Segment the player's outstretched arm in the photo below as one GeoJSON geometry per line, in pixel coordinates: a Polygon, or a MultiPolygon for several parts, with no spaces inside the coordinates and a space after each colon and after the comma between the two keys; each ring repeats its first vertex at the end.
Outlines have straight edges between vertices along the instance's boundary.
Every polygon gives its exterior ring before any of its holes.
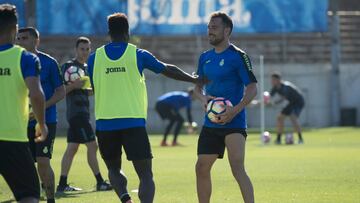
{"type": "Polygon", "coordinates": [[[48,132],[47,127],[45,123],[45,97],[41,86],[39,77],[35,77],[31,76],[32,77],[28,77],[24,80],[29,90],[30,101],[31,101],[33,111],[39,127],[41,129],[37,129],[35,141],[38,142],[43,141],[46,139],[48,132]]]}
{"type": "Polygon", "coordinates": [[[174,65],[168,64],[167,65],[166,63],[165,68],[161,73],[167,77],[177,80],[188,82],[191,82],[196,84],[201,83],[201,81],[198,77],[197,75],[191,75],[187,73],[181,69],[174,65]]]}

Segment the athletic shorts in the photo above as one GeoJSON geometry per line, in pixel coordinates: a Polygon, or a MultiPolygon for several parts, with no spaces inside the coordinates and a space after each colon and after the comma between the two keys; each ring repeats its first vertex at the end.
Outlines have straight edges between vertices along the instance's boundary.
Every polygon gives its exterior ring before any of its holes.
{"type": "Polygon", "coordinates": [[[124,148],[126,155],[128,160],[132,161],[139,160],[151,159],[153,157],[152,154],[149,139],[145,127],[137,127],[133,128],[129,128],[120,130],[108,131],[96,131],[96,135],[98,140],[98,144],[101,156],[105,160],[116,160],[121,159],[122,152],[122,148],[124,148]]]}
{"type": "Polygon", "coordinates": [[[155,107],[156,110],[160,116],[164,121],[164,119],[175,120],[183,120],[183,119],[180,113],[176,109],[169,105],[164,103],[157,103],[155,107]]]}
{"type": "Polygon", "coordinates": [[[198,141],[198,145],[197,152],[198,155],[205,154],[218,154],[219,159],[223,158],[225,150],[225,137],[230,134],[237,133],[239,133],[246,138],[247,136],[246,129],[238,128],[217,128],[203,127],[200,134],[198,141]]]}
{"type": "Polygon", "coordinates": [[[89,118],[82,116],[78,116],[71,118],[69,121],[69,128],[67,134],[67,142],[70,143],[86,143],[90,142],[95,141],[95,134],[89,120],[89,118]]]}
{"type": "Polygon", "coordinates": [[[290,103],[282,109],[281,114],[288,116],[292,115],[296,115],[294,116],[299,117],[302,110],[304,106],[304,103],[300,103],[298,104],[294,103],[290,103]]]}
{"type": "Polygon", "coordinates": [[[0,141],[0,174],[2,175],[9,186],[12,192],[15,197],[16,201],[20,201],[22,199],[26,197],[31,197],[39,199],[40,195],[40,189],[39,178],[36,169],[34,165],[34,161],[29,148],[29,144],[26,142],[16,142],[0,141]]]}
{"type": "Polygon", "coordinates": [[[46,157],[50,159],[52,158],[53,146],[55,138],[56,132],[56,123],[51,123],[47,124],[46,124],[48,128],[48,135],[45,141],[37,143],[36,144],[34,140],[35,136],[35,127],[28,127],[28,131],[29,145],[32,155],[35,161],[36,161],[36,157],[46,157]]]}

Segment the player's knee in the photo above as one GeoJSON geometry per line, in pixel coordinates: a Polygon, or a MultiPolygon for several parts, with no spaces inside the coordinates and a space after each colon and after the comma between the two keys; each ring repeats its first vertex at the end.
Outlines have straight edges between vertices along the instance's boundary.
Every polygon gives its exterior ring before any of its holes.
{"type": "Polygon", "coordinates": [[[68,147],[67,149],[67,153],[69,156],[73,156],[77,153],[78,149],[78,146],[70,146],[72,147],[68,147]]]}
{"type": "Polygon", "coordinates": [[[39,167],[44,167],[42,168],[48,167],[50,166],[50,162],[49,158],[45,157],[38,157],[36,158],[37,164],[39,167]]]}
{"type": "Polygon", "coordinates": [[[245,172],[244,162],[243,159],[239,158],[235,158],[231,160],[230,163],[231,168],[234,174],[235,171],[236,172],[245,172]]]}
{"type": "Polygon", "coordinates": [[[198,161],[196,164],[196,168],[195,166],[196,171],[196,175],[198,176],[202,176],[206,175],[210,173],[211,167],[210,165],[201,161],[198,161]]]}
{"type": "Polygon", "coordinates": [[[94,142],[96,141],[92,142],[86,145],[89,151],[95,151],[95,153],[98,149],[98,146],[96,142],[94,142]]]}

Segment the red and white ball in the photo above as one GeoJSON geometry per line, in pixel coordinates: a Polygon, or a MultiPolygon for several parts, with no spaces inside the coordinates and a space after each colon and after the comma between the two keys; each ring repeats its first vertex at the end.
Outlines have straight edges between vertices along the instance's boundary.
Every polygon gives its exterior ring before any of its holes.
{"type": "Polygon", "coordinates": [[[261,137],[262,142],[265,144],[266,144],[270,143],[271,139],[271,135],[270,132],[266,131],[264,131],[261,137]]]}
{"type": "Polygon", "coordinates": [[[285,137],[285,143],[289,145],[292,144],[294,144],[294,140],[293,133],[287,133],[285,137]]]}
{"type": "Polygon", "coordinates": [[[217,121],[217,115],[224,113],[226,109],[225,107],[228,106],[233,106],[231,102],[230,101],[226,99],[221,97],[218,97],[213,99],[208,103],[207,108],[207,115],[210,120],[210,121],[215,122],[217,121]]]}
{"type": "Polygon", "coordinates": [[[78,79],[84,76],[85,76],[85,74],[84,70],[76,66],[71,66],[65,71],[64,76],[64,78],[65,82],[73,82],[78,79]]]}

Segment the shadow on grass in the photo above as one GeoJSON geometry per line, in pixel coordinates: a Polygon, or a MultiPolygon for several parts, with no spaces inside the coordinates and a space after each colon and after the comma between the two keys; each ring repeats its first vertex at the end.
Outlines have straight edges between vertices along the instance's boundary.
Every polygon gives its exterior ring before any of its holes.
{"type": "Polygon", "coordinates": [[[90,190],[92,191],[87,191],[71,192],[57,192],[55,195],[55,199],[70,198],[74,198],[79,196],[80,195],[88,194],[93,193],[98,191],[95,190],[90,190]]]}
{"type": "MultiPolygon", "coordinates": [[[[55,195],[55,199],[75,198],[81,195],[93,193],[98,191],[94,190],[91,190],[93,191],[83,191],[67,193],[58,193],[58,191],[55,195]]],[[[16,203],[16,200],[14,199],[8,199],[10,200],[1,201],[0,203],[16,203]]],[[[46,198],[42,196],[40,199],[42,201],[46,201],[46,198]]]]}
{"type": "Polygon", "coordinates": [[[11,200],[1,201],[0,203],[10,203],[17,202],[13,199],[9,199],[11,200]]]}
{"type": "MultiPolygon", "coordinates": [[[[91,194],[89,193],[99,192],[95,190],[90,190],[92,191],[87,191],[71,192],[61,192],[63,193],[56,192],[55,197],[55,199],[58,199],[75,198],[85,194],[91,194]]],[[[14,199],[8,199],[10,200],[1,201],[0,203],[16,203],[16,200],[14,199]]],[[[46,198],[42,196],[41,198],[40,196],[40,201],[46,201],[46,198]]]]}

